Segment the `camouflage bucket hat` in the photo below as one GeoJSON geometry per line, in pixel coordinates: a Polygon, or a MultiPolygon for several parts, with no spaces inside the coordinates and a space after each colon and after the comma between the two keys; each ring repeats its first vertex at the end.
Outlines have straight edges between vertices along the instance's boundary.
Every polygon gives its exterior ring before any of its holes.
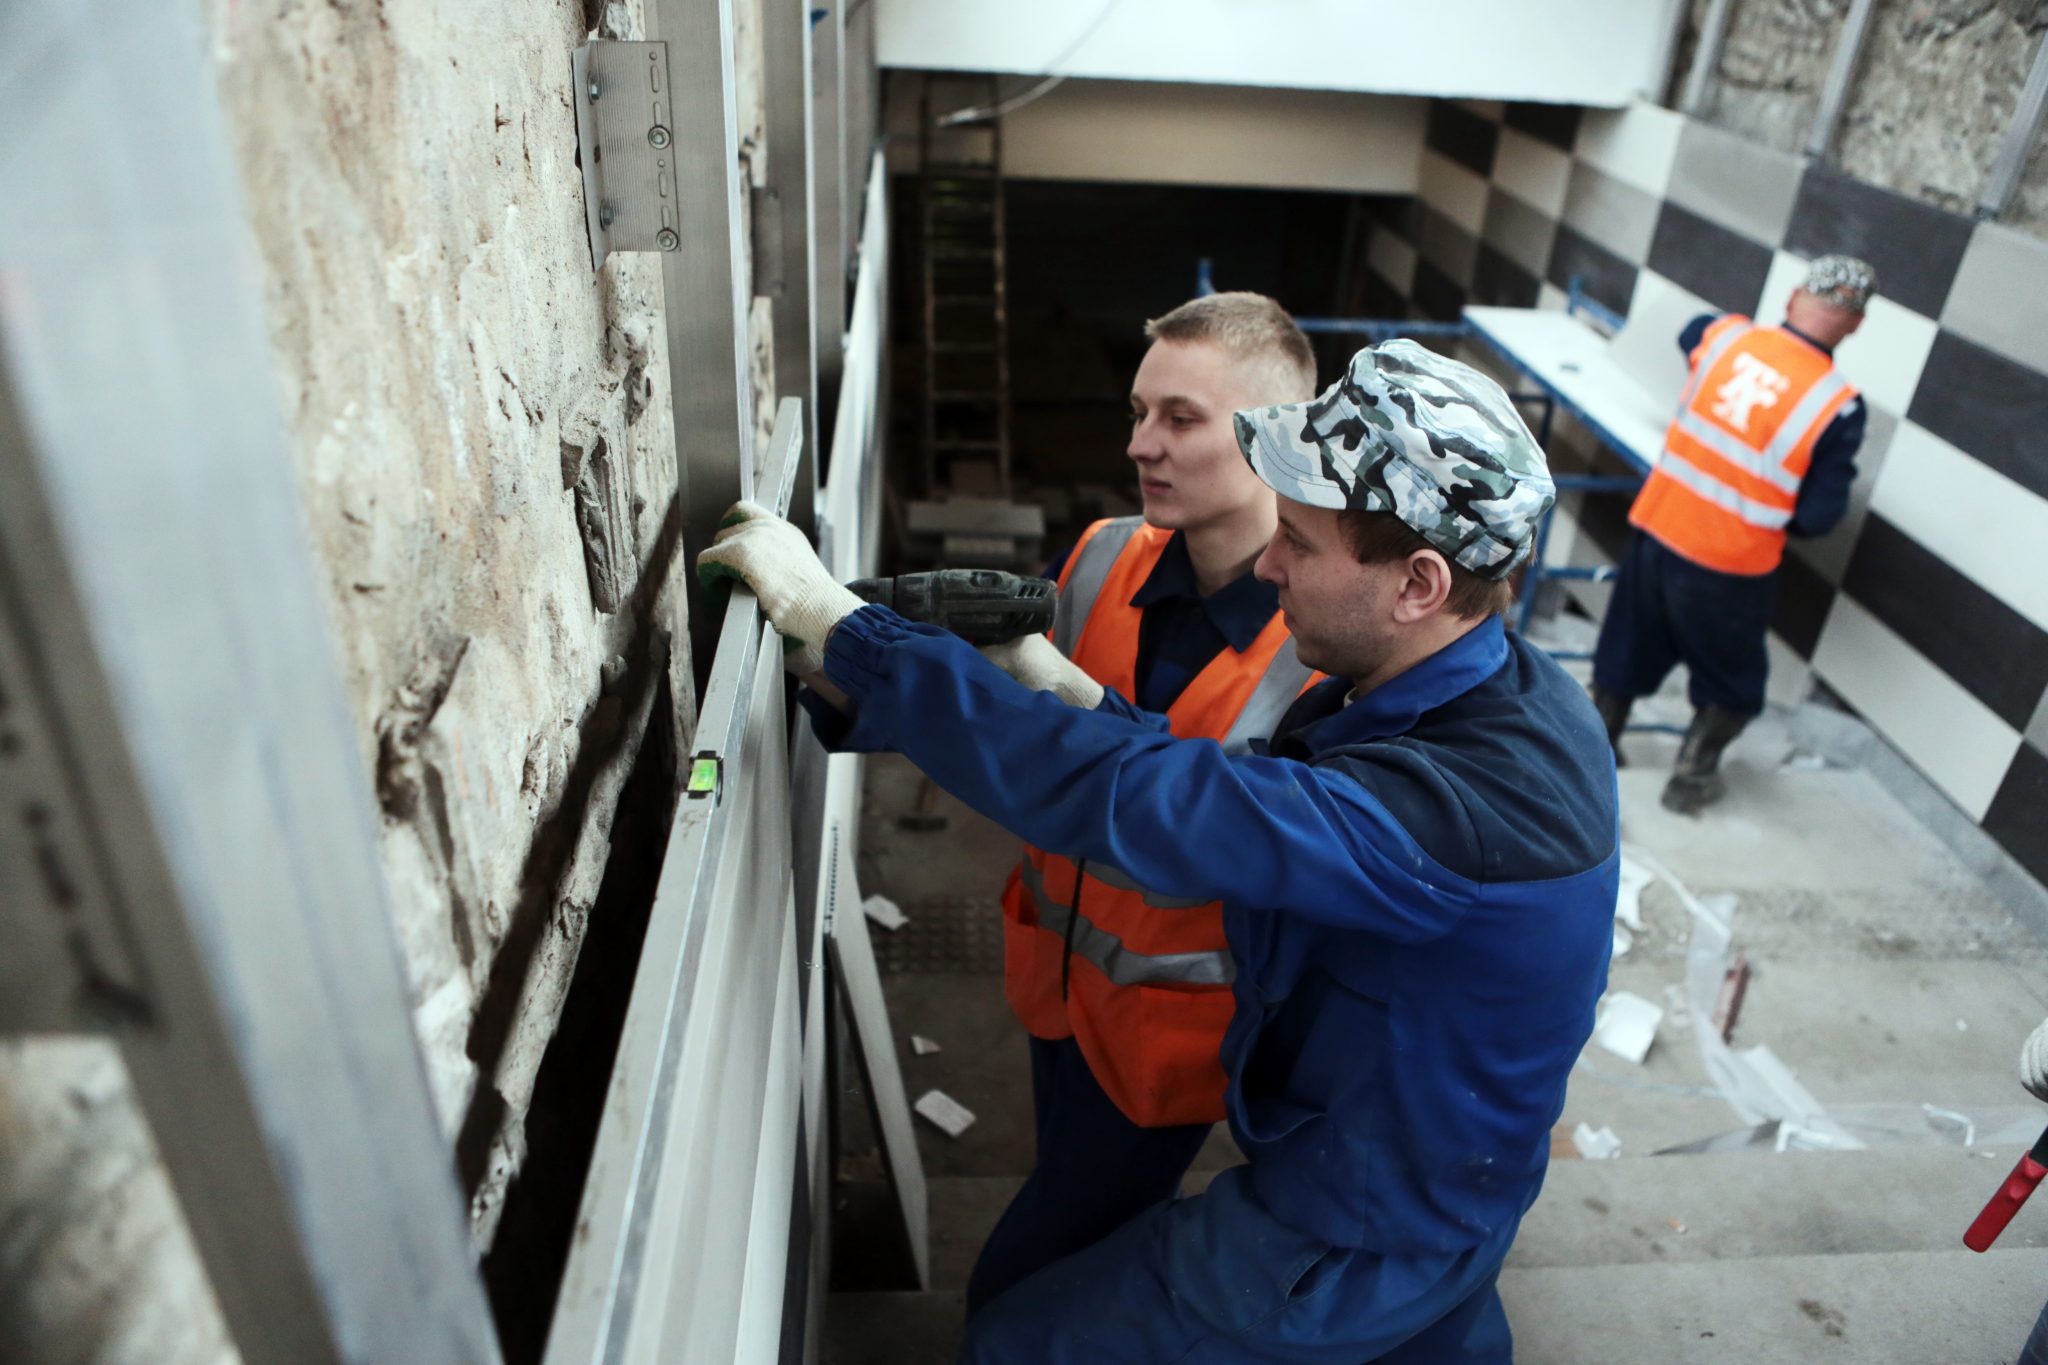
{"type": "Polygon", "coordinates": [[[1358,351],[1344,377],[1314,400],[1235,413],[1237,442],[1259,477],[1283,497],[1322,508],[1392,512],[1451,560],[1490,580],[1503,578],[1529,555],[1539,521],[1555,499],[1545,456],[1501,387],[1477,371],[1403,338],[1358,351]]]}

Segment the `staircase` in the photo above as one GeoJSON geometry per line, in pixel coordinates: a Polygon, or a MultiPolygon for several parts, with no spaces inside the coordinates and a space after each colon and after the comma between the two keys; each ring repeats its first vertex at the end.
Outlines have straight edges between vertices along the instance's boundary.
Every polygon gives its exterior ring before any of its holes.
{"type": "MultiPolygon", "coordinates": [[[[1625,1154],[1596,1162],[1560,1155],[1510,1255],[1500,1283],[1522,1365],[2014,1362],[2048,1289],[2048,1195],[2027,1206],[1988,1255],[1963,1250],[1960,1233],[2022,1153],[2011,1134],[2043,1119],[2010,1075],[2019,1042],[2048,1007],[2048,947],[1864,773],[1786,769],[1766,721],[1732,751],[1730,801],[1712,823],[1670,817],[1655,802],[1671,746],[1645,741],[1622,776],[1624,830],[1698,890],[1738,894],[1736,933],[1757,969],[1735,1042],[1769,1044],[1821,1101],[1843,1113],[1883,1105],[1912,1117],[1888,1146],[1845,1152],[1742,1150],[1653,1155],[1659,1148],[1742,1127],[1725,1101],[1704,1089],[1691,1037],[1668,1019],[1642,1068],[1594,1049],[1573,1080],[1563,1125],[1611,1123],[1625,1154]],[[1970,1110],[1987,1136],[1968,1149],[1931,1127],[1913,1133],[1921,1101],[1970,1110]]],[[[869,763],[861,884],[897,897],[912,923],[876,941],[909,1093],[939,1087],[974,1110],[979,1121],[957,1141],[919,1123],[929,1194],[933,1283],[928,1293],[833,1294],[828,1301],[822,1359],[830,1365],[921,1365],[952,1360],[960,1329],[963,1285],[981,1242],[1031,1162],[1026,1051],[1001,997],[995,899],[1016,842],[943,795],[944,834],[908,834],[894,820],[916,801],[918,773],[894,758],[869,763]],[[912,1033],[939,1041],[942,1053],[911,1056],[912,1033]]],[[[1614,965],[1612,984],[1656,1000],[1681,972],[1690,920],[1676,902],[1645,894],[1634,949],[1614,965]]],[[[1198,1160],[1191,1188],[1237,1157],[1220,1132],[1198,1160]]]]}

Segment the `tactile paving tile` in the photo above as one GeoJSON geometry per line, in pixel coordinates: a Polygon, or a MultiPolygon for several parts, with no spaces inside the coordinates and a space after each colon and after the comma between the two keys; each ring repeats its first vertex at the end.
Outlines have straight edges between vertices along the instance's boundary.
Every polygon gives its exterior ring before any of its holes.
{"type": "Polygon", "coordinates": [[[954,897],[902,902],[901,906],[909,923],[893,932],[870,923],[870,934],[879,971],[885,975],[924,973],[971,973],[1000,974],[1003,969],[1002,917],[999,903],[987,898],[954,897]]]}

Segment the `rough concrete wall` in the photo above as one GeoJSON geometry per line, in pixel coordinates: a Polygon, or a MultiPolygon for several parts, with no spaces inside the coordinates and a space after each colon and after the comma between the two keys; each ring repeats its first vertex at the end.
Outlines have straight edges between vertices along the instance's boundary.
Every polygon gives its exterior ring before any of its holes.
{"type": "MultiPolygon", "coordinates": [[[[2001,143],[2038,42],[2048,29],[2048,0],[1877,0],[1834,144],[1833,156],[1852,175],[1953,211],[1971,214],[2001,143]]],[[[1783,152],[1802,151],[1849,0],[1736,0],[1705,118],[1783,152]]],[[[2048,236],[2048,156],[2038,151],[2003,222],[2048,236]]],[[[1691,0],[1691,19],[1678,54],[1671,97],[1681,92],[1710,0],[1691,0]]]]}
{"type": "MultiPolygon", "coordinates": [[[[1852,174],[1966,215],[1973,213],[1986,176],[1998,154],[2038,42],[2048,27],[2048,0],[1878,0],[1857,80],[1852,84],[1837,147],[1841,165],[1852,174]]],[[[2048,219],[2007,215],[2006,222],[2048,230],[2048,219]]]]}
{"type": "MultiPolygon", "coordinates": [[[[384,857],[436,1101],[472,1190],[478,1242],[488,1243],[505,1184],[520,1162],[520,1123],[601,875],[612,807],[644,718],[678,537],[664,526],[675,491],[656,260],[618,255],[591,278],[568,69],[591,15],[563,0],[288,5],[280,13],[223,0],[213,11],[222,96],[238,144],[250,217],[263,266],[279,383],[300,456],[310,529],[328,580],[347,684],[383,815],[384,857]]],[[[638,36],[634,9],[611,5],[595,16],[609,37],[638,36]]]]}
{"type": "Polygon", "coordinates": [[[172,1191],[129,1089],[115,1045],[97,1038],[0,1039],[0,1362],[148,1362],[152,1365],[227,1365],[236,1359],[172,1191]]]}
{"type": "Polygon", "coordinates": [[[1848,0],[1745,0],[1735,6],[1705,118],[1780,151],[1800,152],[1818,106],[1819,95],[1848,6],[1848,0]]]}
{"type": "MultiPolygon", "coordinates": [[[[643,0],[203,0],[263,284],[276,361],[272,376],[297,450],[309,534],[326,578],[339,655],[382,818],[382,855],[436,1105],[469,1191],[475,1243],[487,1247],[523,1151],[522,1123],[604,869],[614,809],[663,669],[688,680],[679,580],[683,564],[657,258],[616,254],[592,277],[569,84],[571,50],[590,37],[639,37],[643,0]]],[[[0,1360],[198,1363],[234,1358],[112,1048],[80,1039],[0,1047],[0,1360]]],[[[754,156],[763,128],[758,0],[735,5],[744,160],[754,156]]],[[[766,310],[755,308],[755,370],[763,441],[773,406],[766,310]]]]}
{"type": "MultiPolygon", "coordinates": [[[[1957,213],[1971,213],[2003,139],[2034,53],[2048,27],[2048,0],[1877,0],[1836,134],[1832,157],[1850,174],[1957,213]]],[[[1704,116],[1708,122],[1782,151],[1803,151],[1848,6],[1847,0],[1736,0],[1704,116]]],[[[2002,223],[2048,236],[2048,144],[2040,140],[2002,223]]],[[[1692,0],[1686,31],[1681,37],[1666,102],[1678,104],[1711,0],[1692,0]]]]}

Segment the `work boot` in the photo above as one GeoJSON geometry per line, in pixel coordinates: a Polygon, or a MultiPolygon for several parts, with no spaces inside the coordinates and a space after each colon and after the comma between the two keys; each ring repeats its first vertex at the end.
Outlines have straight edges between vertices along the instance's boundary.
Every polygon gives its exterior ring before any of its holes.
{"type": "Polygon", "coordinates": [[[1592,701],[1603,722],[1614,756],[1617,769],[1626,765],[1620,745],[1621,737],[1626,727],[1634,698],[1610,693],[1595,685],[1591,690],[1592,701]]]}
{"type": "Polygon", "coordinates": [[[1677,813],[1691,815],[1723,797],[1726,785],[1718,770],[1723,751],[1745,728],[1749,718],[1712,705],[1697,711],[1685,735],[1670,778],[1660,798],[1664,807],[1677,813]]]}

